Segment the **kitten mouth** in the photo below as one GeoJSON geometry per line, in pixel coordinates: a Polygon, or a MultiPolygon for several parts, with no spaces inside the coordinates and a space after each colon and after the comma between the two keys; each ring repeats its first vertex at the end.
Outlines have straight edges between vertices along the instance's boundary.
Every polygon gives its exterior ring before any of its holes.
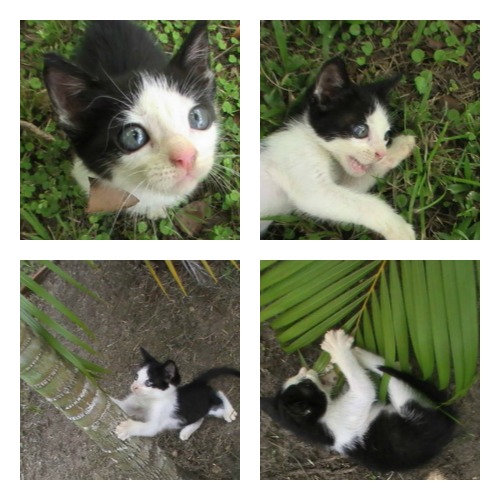
{"type": "Polygon", "coordinates": [[[359,162],[358,160],[351,156],[349,156],[348,159],[351,170],[356,174],[362,174],[366,173],[370,166],[371,165],[365,165],[359,162]]]}

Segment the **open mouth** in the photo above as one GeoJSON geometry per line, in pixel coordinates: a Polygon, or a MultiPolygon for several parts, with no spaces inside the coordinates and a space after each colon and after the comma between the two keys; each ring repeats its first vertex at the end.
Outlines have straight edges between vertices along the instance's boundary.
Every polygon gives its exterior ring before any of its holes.
{"type": "Polygon", "coordinates": [[[354,173],[361,174],[362,174],[366,173],[369,168],[369,165],[365,165],[361,163],[353,157],[349,156],[348,158],[349,164],[354,173]]]}

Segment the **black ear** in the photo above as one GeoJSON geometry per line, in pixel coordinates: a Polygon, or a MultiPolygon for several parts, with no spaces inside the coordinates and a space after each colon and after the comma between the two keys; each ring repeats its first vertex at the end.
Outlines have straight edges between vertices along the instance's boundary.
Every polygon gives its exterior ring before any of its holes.
{"type": "Polygon", "coordinates": [[[148,363],[154,362],[156,361],[154,357],[149,354],[143,347],[140,347],[140,350],[144,360],[145,364],[148,363]]]}
{"type": "Polygon", "coordinates": [[[207,25],[207,21],[197,21],[191,30],[180,49],[172,59],[170,64],[178,65],[185,69],[189,69],[199,73],[203,73],[209,70],[209,45],[207,25]]]}
{"type": "Polygon", "coordinates": [[[165,380],[169,383],[173,384],[174,385],[179,385],[180,381],[180,375],[178,371],[177,367],[174,361],[170,360],[169,360],[162,364],[163,365],[165,373],[165,380]]]}
{"type": "Polygon", "coordinates": [[[388,100],[388,96],[390,92],[402,78],[402,74],[398,74],[389,78],[373,83],[369,85],[370,89],[376,96],[380,100],[384,102],[388,100]]]}
{"type": "Polygon", "coordinates": [[[88,107],[88,96],[85,95],[85,91],[95,87],[95,83],[90,76],[68,61],[56,54],[50,53],[45,55],[43,76],[52,103],[61,123],[67,127],[72,128],[78,128],[79,124],[79,114],[88,107]]]}
{"type": "Polygon", "coordinates": [[[321,69],[316,80],[314,91],[314,95],[320,105],[324,105],[333,100],[340,95],[343,90],[351,85],[350,79],[349,79],[344,61],[339,58],[335,58],[326,62],[321,69]]]}

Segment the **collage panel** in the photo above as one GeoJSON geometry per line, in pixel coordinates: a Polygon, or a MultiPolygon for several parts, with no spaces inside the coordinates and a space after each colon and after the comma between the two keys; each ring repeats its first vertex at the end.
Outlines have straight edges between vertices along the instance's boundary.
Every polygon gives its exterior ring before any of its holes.
{"type": "Polygon", "coordinates": [[[23,480],[115,480],[144,479],[151,480],[186,479],[236,480],[240,478],[240,297],[239,262],[230,261],[21,261],[21,392],[20,429],[21,451],[20,473],[23,480]]]}
{"type": "Polygon", "coordinates": [[[27,21],[20,22],[21,48],[21,240],[68,240],[93,239],[150,240],[154,239],[239,240],[239,114],[240,110],[239,77],[239,21],[27,21]]]}
{"type": "Polygon", "coordinates": [[[284,480],[325,479],[344,480],[479,479],[479,261],[424,260],[382,261],[354,260],[298,261],[261,261],[261,479],[284,480]]]}
{"type": "Polygon", "coordinates": [[[476,240],[480,238],[479,211],[479,100],[479,21],[291,21],[273,20],[261,23],[261,238],[289,240],[374,240],[476,240]]]}

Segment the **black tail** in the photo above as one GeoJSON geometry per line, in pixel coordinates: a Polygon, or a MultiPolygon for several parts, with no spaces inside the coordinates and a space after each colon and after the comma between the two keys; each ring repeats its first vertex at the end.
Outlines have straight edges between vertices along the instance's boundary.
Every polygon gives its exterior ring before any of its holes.
{"type": "Polygon", "coordinates": [[[404,382],[421,393],[433,402],[439,405],[445,403],[448,399],[447,395],[445,392],[438,389],[432,384],[426,381],[424,381],[410,374],[402,372],[394,368],[383,366],[378,366],[379,370],[404,382]]]}
{"type": "Polygon", "coordinates": [[[225,367],[220,367],[218,368],[214,368],[207,371],[201,374],[195,378],[195,381],[200,382],[206,383],[211,380],[218,377],[227,375],[234,376],[240,378],[240,371],[233,368],[225,367]]]}

